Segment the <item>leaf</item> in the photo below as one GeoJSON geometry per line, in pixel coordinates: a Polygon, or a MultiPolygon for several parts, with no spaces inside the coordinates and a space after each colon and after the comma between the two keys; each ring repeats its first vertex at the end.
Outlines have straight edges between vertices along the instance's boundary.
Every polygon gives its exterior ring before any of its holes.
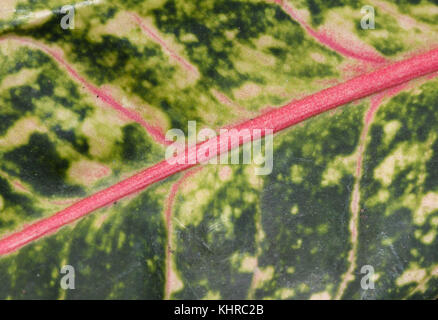
{"type": "MultiPolygon", "coordinates": [[[[269,118],[268,112],[345,81],[424,52],[432,53],[436,42],[437,1],[290,1],[239,0],[199,1],[107,1],[75,3],[74,29],[61,29],[62,7],[71,3],[63,0],[37,1],[20,0],[8,2],[0,16],[0,245],[11,235],[27,232],[26,226],[53,216],[79,201],[114,193],[98,210],[85,210],[81,219],[21,244],[14,252],[0,256],[0,299],[432,299],[437,297],[438,258],[437,253],[438,211],[436,109],[438,103],[436,71],[431,57],[426,77],[405,78],[387,91],[366,93],[375,94],[303,121],[274,135],[273,172],[265,176],[254,175],[255,164],[202,165],[163,179],[144,190],[142,183],[151,171],[144,171],[163,160],[167,146],[164,133],[175,127],[188,134],[188,121],[196,121],[197,129],[210,128],[216,131],[259,117],[269,118]],[[62,266],[73,265],[76,273],[76,290],[63,290],[60,285],[62,266]],[[360,27],[363,5],[375,7],[376,30],[365,30],[360,27]],[[109,188],[142,171],[127,197],[121,189],[109,188]],[[370,265],[374,270],[374,289],[364,289],[362,267],[370,265]]],[[[337,92],[340,102],[349,92],[337,92]]]]}

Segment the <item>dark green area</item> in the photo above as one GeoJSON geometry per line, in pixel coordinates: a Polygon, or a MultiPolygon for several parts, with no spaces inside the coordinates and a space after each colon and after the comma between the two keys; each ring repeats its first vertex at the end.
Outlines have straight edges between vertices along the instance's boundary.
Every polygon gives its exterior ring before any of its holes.
{"type": "Polygon", "coordinates": [[[65,180],[67,171],[70,165],[68,160],[61,157],[57,152],[55,146],[46,134],[33,133],[31,136],[28,143],[4,154],[3,159],[4,162],[2,166],[4,170],[13,175],[32,185],[34,191],[45,196],[52,196],[54,195],[67,197],[72,196],[79,196],[83,195],[83,191],[81,187],[69,184],[65,180]]]}
{"type": "MultiPolygon", "coordinates": [[[[16,254],[6,257],[0,258],[0,284],[0,299],[4,300],[9,297],[13,299],[40,299],[57,300],[61,292],[60,281],[61,276],[53,278],[52,273],[60,274],[62,256],[61,252],[66,243],[61,240],[67,241],[66,236],[57,235],[40,240],[45,243],[39,250],[35,247],[41,243],[34,243],[22,249],[16,254]]],[[[71,232],[71,229],[67,229],[63,232],[71,232]]]]}
{"type": "Polygon", "coordinates": [[[347,6],[357,9],[363,6],[362,2],[357,0],[306,0],[307,6],[311,14],[311,21],[314,26],[318,26],[324,22],[324,16],[327,11],[331,9],[336,8],[347,6]]]}
{"type": "MultiPolygon", "coordinates": [[[[387,104],[381,107],[375,118],[379,120],[371,127],[370,135],[371,139],[366,151],[363,174],[361,184],[361,206],[362,210],[359,228],[359,253],[355,280],[346,294],[344,298],[385,299],[399,299],[407,297],[416,286],[415,282],[399,288],[396,284],[396,279],[402,275],[409,267],[412,262],[416,262],[420,268],[429,268],[437,262],[438,243],[437,239],[428,246],[415,237],[414,232],[418,230],[425,234],[433,228],[429,221],[433,218],[438,216],[438,212],[434,212],[429,215],[425,223],[421,226],[414,225],[413,218],[414,213],[408,208],[401,206],[394,210],[387,217],[388,206],[393,206],[401,202],[401,197],[409,194],[421,197],[431,191],[437,192],[438,150],[436,141],[433,146],[433,154],[426,164],[426,182],[422,184],[418,182],[418,176],[410,174],[413,170],[420,170],[418,162],[408,166],[403,170],[397,169],[390,185],[386,187],[382,186],[381,181],[374,179],[374,170],[402,143],[422,143],[435,133],[438,125],[438,94],[435,81],[423,85],[419,94],[407,92],[398,95],[387,104]],[[376,289],[365,291],[361,289],[360,284],[361,275],[359,271],[362,265],[372,265],[380,275],[376,289]],[[401,121],[401,126],[391,143],[387,146],[383,141],[383,125],[392,120],[401,121]],[[367,200],[374,197],[381,188],[387,190],[390,196],[389,200],[375,205],[370,205],[367,200]],[[418,252],[420,257],[413,256],[410,250],[415,248],[418,252]],[[382,241],[392,239],[391,244],[383,245],[382,241]]],[[[429,299],[436,297],[436,287],[421,295],[422,299],[429,299]]]]}
{"type": "Polygon", "coordinates": [[[302,127],[295,127],[274,150],[274,169],[271,175],[266,177],[264,191],[262,197],[262,224],[266,237],[262,244],[262,254],[259,260],[259,268],[274,267],[274,278],[256,292],[256,298],[275,296],[275,292],[282,288],[295,289],[294,299],[306,299],[315,293],[327,291],[334,295],[335,291],[348,267],[347,256],[350,246],[350,233],[348,227],[350,216],[350,207],[354,178],[351,174],[344,174],[337,185],[322,186],[323,174],[329,164],[338,156],[351,154],[357,147],[361,130],[364,107],[350,106],[334,116],[326,115],[308,122],[302,127]],[[291,178],[291,165],[301,166],[300,180],[291,178]],[[304,153],[308,146],[312,146],[312,154],[304,153]],[[298,290],[304,283],[309,290],[298,290]],[[290,211],[296,205],[298,213],[294,214],[290,211]],[[287,272],[290,267],[295,268],[292,274],[287,272]]]}
{"type": "Polygon", "coordinates": [[[234,41],[240,42],[246,45],[252,45],[251,40],[255,39],[264,34],[271,34],[275,38],[283,40],[291,46],[297,45],[303,41],[304,33],[298,24],[292,20],[277,6],[266,3],[254,3],[238,1],[216,1],[212,3],[201,3],[195,12],[185,12],[183,8],[179,7],[175,0],[169,0],[161,7],[153,11],[158,28],[166,33],[172,34],[185,45],[188,54],[193,62],[199,67],[200,71],[208,80],[205,85],[218,87],[226,93],[230,93],[232,89],[239,86],[251,77],[251,81],[263,84],[263,79],[253,75],[242,74],[237,71],[232,61],[235,46],[234,41]],[[196,35],[197,41],[185,42],[180,39],[187,34],[196,35]],[[226,37],[226,31],[237,31],[236,40],[230,40],[226,37]],[[272,34],[273,28],[278,25],[283,25],[286,32],[272,34]],[[220,16],[227,17],[220,20],[211,21],[211,16],[220,16]],[[221,43],[220,48],[214,43],[221,43]]]}
{"type": "MultiPolygon", "coordinates": [[[[35,217],[39,215],[40,211],[33,206],[33,201],[29,198],[22,194],[17,193],[13,191],[9,183],[6,179],[0,177],[0,195],[3,201],[3,207],[2,211],[12,208],[16,215],[28,218],[29,217],[35,217]]],[[[2,219],[2,212],[0,212],[0,229],[7,229],[14,226],[14,221],[7,222],[2,219]]]]}
{"type": "MultiPolygon", "coordinates": [[[[268,35],[283,43],[282,47],[265,48],[266,54],[275,55],[277,59],[275,70],[292,78],[301,78],[324,77],[338,73],[328,64],[319,64],[312,60],[304,61],[300,58],[308,53],[310,49],[324,50],[320,45],[306,39],[303,29],[293,20],[276,4],[228,0],[198,3],[195,10],[191,10],[174,0],[168,0],[163,6],[152,11],[156,24],[160,31],[173,36],[185,47],[186,54],[198,68],[203,77],[202,81],[197,86],[201,92],[208,92],[209,88],[218,88],[232,98],[234,89],[239,87],[248,81],[264,86],[267,78],[256,72],[258,66],[254,66],[254,72],[240,72],[234,63],[239,53],[239,45],[255,49],[255,40],[264,35],[268,35]],[[285,71],[284,64],[285,59],[295,66],[289,71],[285,71]],[[185,40],[186,35],[194,36],[196,40],[185,40]],[[230,40],[228,32],[235,32],[235,37],[230,40]],[[300,60],[299,65],[291,62],[300,60]]],[[[181,115],[181,109],[173,105],[183,106],[184,114],[197,106],[185,101],[164,99],[160,106],[171,114],[181,115]]],[[[272,98],[272,103],[279,103],[283,102],[272,98]]],[[[176,126],[184,130],[185,126],[176,126]]],[[[327,50],[327,54],[334,54],[327,50]]]]}
{"type": "MultiPolygon", "coordinates": [[[[239,272],[240,265],[233,265],[230,260],[232,254],[242,255],[246,254],[255,255],[256,251],[256,244],[255,240],[256,234],[257,202],[246,202],[243,198],[244,193],[253,194],[256,200],[259,196],[258,192],[249,186],[243,175],[244,165],[234,171],[232,180],[216,190],[211,200],[203,207],[199,209],[202,213],[202,219],[198,225],[189,224],[184,227],[175,223],[176,240],[177,244],[173,254],[179,273],[184,284],[184,288],[172,296],[177,299],[199,299],[204,297],[208,291],[218,291],[223,299],[246,299],[253,275],[247,272],[239,272]],[[232,209],[240,209],[241,213],[238,217],[230,216],[230,224],[233,229],[229,231],[222,221],[221,217],[226,206],[230,206],[232,209]]],[[[178,209],[175,209],[175,216],[178,217],[178,209]]]]}
{"type": "Polygon", "coordinates": [[[57,125],[52,128],[57,137],[70,143],[73,147],[76,150],[82,154],[88,154],[89,149],[89,145],[87,139],[84,137],[78,137],[73,129],[66,130],[62,129],[60,125],[57,125]]]}
{"type": "Polygon", "coordinates": [[[122,141],[117,143],[119,148],[121,149],[120,153],[123,161],[134,162],[151,162],[153,159],[153,145],[149,139],[146,136],[144,129],[138,124],[128,124],[122,128],[122,132],[123,136],[122,141]]]}
{"type": "Polygon", "coordinates": [[[91,227],[89,223],[82,223],[74,232],[67,261],[77,267],[77,289],[68,291],[67,299],[160,299],[164,298],[165,272],[166,232],[162,214],[162,207],[153,196],[151,190],[141,195],[125,207],[118,207],[118,218],[112,217],[112,222],[106,223],[96,232],[91,227]],[[126,236],[122,246],[118,247],[119,235],[122,231],[126,236]],[[85,235],[93,232],[93,239],[91,243],[85,241],[85,235]],[[108,250],[100,247],[109,245],[112,249],[108,250]],[[109,234],[114,231],[114,223],[116,224],[115,233],[110,236],[109,234]],[[147,260],[153,261],[148,265],[147,260]],[[123,283],[123,287],[117,286],[123,283]]]}
{"type": "Polygon", "coordinates": [[[39,91],[27,85],[10,89],[10,97],[11,95],[10,101],[14,109],[18,110],[18,112],[22,113],[27,111],[31,111],[35,108],[32,102],[33,97],[34,98],[42,97],[41,96],[39,91]]]}
{"type": "Polygon", "coordinates": [[[162,299],[164,295],[166,234],[160,201],[153,196],[154,188],[140,195],[126,206],[117,205],[118,214],[110,216],[111,221],[105,221],[99,230],[92,227],[101,216],[82,219],[74,228],[64,228],[54,235],[44,238],[25,247],[16,253],[0,259],[0,300],[9,297],[13,299],[58,299],[62,293],[66,293],[66,299],[162,299]],[[59,284],[63,275],[60,271],[65,264],[75,267],[75,290],[64,291],[59,284]],[[119,248],[119,238],[122,231],[126,236],[125,240],[119,248]]]}
{"type": "MultiPolygon", "coordinates": [[[[0,135],[4,135],[7,131],[20,118],[30,114],[39,116],[43,122],[53,116],[53,112],[48,112],[44,113],[35,106],[44,99],[48,99],[53,100],[56,106],[67,108],[78,115],[80,121],[84,120],[86,116],[90,114],[92,107],[81,102],[82,97],[79,93],[77,86],[72,80],[66,79],[61,75],[63,74],[57,66],[47,55],[40,51],[26,48],[20,48],[13,56],[0,56],[0,82],[7,76],[16,74],[24,69],[41,69],[37,76],[35,83],[31,85],[23,85],[10,88],[0,100],[0,135]],[[66,91],[66,95],[59,95],[55,94],[55,86],[62,86],[66,91]]],[[[79,144],[86,144],[85,140],[79,144]]]]}
{"type": "Polygon", "coordinates": [[[373,41],[373,45],[378,51],[387,56],[392,56],[404,50],[405,48],[401,39],[397,38],[399,37],[390,36],[389,38],[382,38],[374,39],[373,41]]]}
{"type": "MultiPolygon", "coordinates": [[[[395,0],[395,3],[398,5],[418,5],[422,3],[422,0],[395,0]]],[[[427,0],[427,1],[432,3],[438,5],[438,0],[427,0]]]]}
{"type": "Polygon", "coordinates": [[[7,131],[20,117],[18,114],[14,113],[10,114],[11,113],[2,113],[4,114],[0,114],[0,135],[4,135],[7,131]]]}

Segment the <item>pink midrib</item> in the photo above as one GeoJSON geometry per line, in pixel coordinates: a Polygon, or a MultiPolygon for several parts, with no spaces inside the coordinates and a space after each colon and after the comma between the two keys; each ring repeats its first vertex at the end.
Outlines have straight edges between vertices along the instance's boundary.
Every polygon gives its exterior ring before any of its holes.
{"type": "MultiPolygon", "coordinates": [[[[356,100],[401,84],[410,80],[438,71],[438,48],[425,53],[387,66],[370,73],[357,77],[346,82],[324,90],[297,101],[292,102],[278,109],[271,111],[252,120],[234,126],[236,130],[249,129],[252,135],[254,129],[272,129],[275,133],[314,116],[352,101],[356,100]]],[[[48,218],[43,219],[19,231],[0,240],[0,255],[9,253],[43,236],[54,232],[60,228],[96,210],[147,187],[172,175],[197,165],[189,163],[183,164],[170,164],[166,161],[162,161],[133,176],[82,200],[48,218]]],[[[187,149],[186,154],[191,155],[196,154],[197,147],[219,144],[220,136],[187,149]]],[[[227,146],[227,150],[238,145],[227,146]]],[[[247,141],[241,140],[239,145],[247,141]]],[[[261,131],[263,137],[265,132],[261,131]]]]}

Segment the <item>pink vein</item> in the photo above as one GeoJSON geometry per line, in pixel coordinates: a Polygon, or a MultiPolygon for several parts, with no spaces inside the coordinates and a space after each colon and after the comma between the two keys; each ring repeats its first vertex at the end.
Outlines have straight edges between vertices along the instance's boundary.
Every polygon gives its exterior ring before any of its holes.
{"type": "Polygon", "coordinates": [[[239,116],[250,117],[254,116],[257,112],[250,111],[248,110],[244,107],[238,104],[228,97],[228,96],[221,92],[213,88],[212,92],[215,98],[222,104],[230,108],[234,114],[239,116]]]}
{"type": "Polygon", "coordinates": [[[170,299],[171,287],[172,283],[175,279],[175,276],[172,271],[172,263],[171,257],[172,253],[171,248],[171,242],[173,229],[172,222],[172,215],[174,202],[177,194],[180,188],[187,180],[189,178],[199,172],[204,167],[199,167],[195,169],[190,171],[189,171],[175,183],[172,186],[169,196],[167,200],[165,214],[166,218],[167,230],[167,237],[166,270],[167,270],[165,295],[166,299],[170,299]]]}
{"type": "Polygon", "coordinates": [[[153,138],[156,142],[165,145],[170,144],[166,141],[162,130],[157,127],[153,126],[148,123],[138,114],[126,108],[118,102],[109,94],[103,90],[96,87],[88,82],[82,77],[79,74],[74,68],[70,66],[68,62],[63,58],[61,54],[46,46],[31,39],[12,36],[9,36],[0,38],[0,41],[7,40],[14,40],[26,44],[34,46],[43,51],[51,56],[60,64],[65,68],[72,78],[76,79],[79,82],[89,91],[100,99],[106,104],[128,118],[138,123],[145,128],[145,129],[153,138]]]}
{"type": "Polygon", "coordinates": [[[174,59],[179,63],[187,70],[197,76],[199,75],[197,69],[185,59],[179,55],[167,45],[165,41],[159,36],[157,32],[156,32],[146,25],[146,24],[139,15],[135,13],[131,13],[131,15],[139,26],[150,38],[158,44],[174,59]]]}
{"type": "Polygon", "coordinates": [[[349,57],[360,60],[370,63],[377,64],[381,64],[386,62],[386,59],[376,52],[363,48],[357,48],[357,50],[353,50],[344,46],[336,41],[325,32],[323,31],[317,31],[312,28],[293,8],[283,0],[274,0],[274,2],[281,6],[286,13],[287,13],[295,20],[306,30],[308,34],[315,38],[317,41],[344,56],[349,57]]]}
{"type": "MultiPolygon", "coordinates": [[[[143,31],[154,41],[158,44],[174,59],[185,69],[190,72],[197,77],[199,76],[199,72],[193,65],[170,48],[168,44],[150,27],[148,27],[141,17],[135,13],[131,13],[131,15],[143,31]]],[[[239,114],[250,116],[253,114],[244,108],[233,101],[223,93],[217,90],[213,90],[213,94],[218,101],[223,104],[229,107],[233,107],[239,114]]]]}
{"type": "MultiPolygon", "coordinates": [[[[340,299],[347,286],[348,282],[352,280],[352,275],[356,266],[355,259],[357,250],[358,236],[358,227],[360,212],[360,183],[362,175],[363,160],[366,144],[366,138],[368,135],[369,129],[374,119],[375,115],[380,107],[382,102],[386,98],[391,98],[411,85],[408,82],[374,95],[371,99],[371,106],[366,115],[365,114],[364,127],[360,139],[359,152],[357,161],[355,174],[356,178],[355,184],[353,189],[351,207],[352,216],[349,227],[351,235],[351,239],[352,247],[350,251],[348,259],[350,263],[350,266],[339,288],[336,299],[340,299]]],[[[438,77],[438,73],[435,72],[428,75],[420,82],[423,82],[438,77]]]]}
{"type": "Polygon", "coordinates": [[[405,25],[411,28],[416,27],[414,28],[418,28],[422,31],[425,32],[429,32],[431,31],[429,27],[425,24],[407,15],[405,15],[401,13],[395,8],[393,8],[390,4],[383,2],[379,0],[371,0],[371,3],[373,3],[378,6],[381,10],[385,11],[389,14],[393,16],[398,20],[400,25],[405,25]]]}
{"type": "Polygon", "coordinates": [[[348,256],[349,267],[339,287],[336,298],[340,300],[348,284],[353,278],[353,273],[356,267],[355,257],[357,252],[358,242],[358,227],[360,211],[360,184],[362,173],[363,161],[364,151],[365,153],[366,138],[368,135],[369,129],[374,117],[380,106],[384,98],[388,98],[393,96],[405,89],[407,84],[406,83],[377,94],[371,98],[371,106],[365,115],[364,126],[361,134],[355,175],[355,183],[353,188],[352,199],[350,208],[352,216],[351,216],[349,228],[351,235],[351,242],[352,246],[348,256]]]}
{"type": "MultiPolygon", "coordinates": [[[[0,255],[7,254],[45,235],[53,233],[62,227],[94,211],[129,195],[139,191],[178,172],[188,169],[197,165],[197,161],[190,163],[185,162],[186,157],[195,159],[198,148],[216,148],[216,150],[229,150],[249,141],[254,135],[254,129],[262,129],[262,137],[267,133],[263,130],[268,128],[278,132],[317,115],[345,104],[399,85],[416,78],[438,71],[438,48],[426,53],[385,66],[373,72],[365,74],[293,102],[235,126],[236,130],[248,129],[252,135],[247,139],[240,139],[237,144],[229,144],[229,134],[222,134],[205,142],[187,148],[185,154],[179,155],[176,160],[183,160],[184,164],[172,164],[164,160],[138,173],[131,177],[79,201],[71,206],[47,218],[41,220],[27,227],[0,240],[0,255]]],[[[213,153],[210,158],[217,157],[213,153]]]]}

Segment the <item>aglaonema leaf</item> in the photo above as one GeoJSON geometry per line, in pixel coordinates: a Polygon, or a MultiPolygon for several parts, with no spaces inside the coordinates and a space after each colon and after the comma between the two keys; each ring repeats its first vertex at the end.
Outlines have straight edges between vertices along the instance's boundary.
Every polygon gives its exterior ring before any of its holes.
{"type": "MultiPolygon", "coordinates": [[[[431,299],[438,295],[438,256],[437,113],[438,97],[434,50],[438,25],[436,1],[282,1],[247,0],[201,1],[106,1],[86,2],[9,0],[0,16],[0,253],[8,236],[26,232],[28,225],[51,218],[85,198],[87,206],[99,197],[110,197],[97,209],[84,210],[80,218],[66,221],[0,256],[0,299],[393,299],[408,298],[431,299]],[[343,100],[350,92],[336,91],[339,108],[286,126],[273,137],[273,170],[267,175],[255,175],[256,164],[204,164],[172,176],[164,176],[145,189],[140,182],[126,193],[97,193],[119,183],[134,183],[127,178],[164,160],[167,147],[166,132],[175,128],[188,135],[188,121],[196,121],[196,129],[209,128],[216,130],[268,116],[270,110],[282,110],[282,106],[371,71],[382,70],[377,81],[393,71],[391,63],[428,52],[431,67],[398,82],[396,87],[375,88],[358,99],[343,100]],[[75,290],[67,290],[60,285],[64,265],[75,267],[75,290]],[[74,27],[65,29],[65,5],[74,5],[74,27]],[[373,28],[363,28],[363,17],[372,7],[373,28]],[[364,286],[364,267],[374,270],[364,286]]],[[[348,89],[363,89],[369,84],[363,83],[348,89]]],[[[410,62],[409,67],[419,67],[418,59],[410,62]]]]}

